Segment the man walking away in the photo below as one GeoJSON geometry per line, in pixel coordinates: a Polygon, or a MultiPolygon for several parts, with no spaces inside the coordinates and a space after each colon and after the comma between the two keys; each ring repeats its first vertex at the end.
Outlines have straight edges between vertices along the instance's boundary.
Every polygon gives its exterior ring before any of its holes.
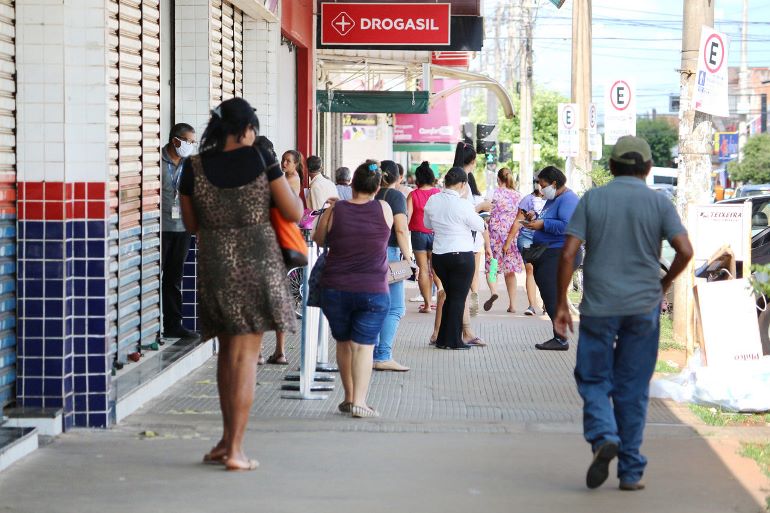
{"type": "Polygon", "coordinates": [[[340,200],[348,200],[352,199],[352,189],[351,185],[352,177],[352,173],[350,169],[346,167],[339,167],[335,173],[336,181],[336,187],[338,196],[340,200]]]}
{"type": "Polygon", "coordinates": [[[162,239],[162,277],[163,338],[189,338],[197,335],[182,326],[182,299],[181,286],[183,275],[183,267],[189,250],[191,237],[185,228],[181,215],[178,187],[185,159],[195,152],[195,130],[189,124],[179,123],[172,128],[167,145],[162,150],[163,167],[162,172],[162,215],[161,219],[162,239]]]}
{"type": "Polygon", "coordinates": [[[585,481],[589,489],[597,488],[608,478],[610,461],[617,455],[620,489],[630,491],[644,489],[642,478],[647,460],[640,452],[649,398],[649,383],[654,371],[659,343],[661,303],[664,294],[692,257],[693,250],[685,230],[671,200],[646,187],[645,180],[652,166],[651,149],[645,140],[627,135],[619,139],[611,154],[610,167],[614,180],[606,186],[590,190],[581,199],[570,222],[558,272],[558,302],[555,330],[563,335],[572,330],[572,319],[567,304],[567,289],[572,277],[575,257],[583,241],[587,244],[584,265],[584,296],[580,308],[579,338],[575,376],[578,390],[584,401],[584,437],[592,446],[594,455],[585,481]],[[674,263],[661,281],[659,262],[662,238],[668,240],[676,252],[674,263]]]}
{"type": "Polygon", "coordinates": [[[338,192],[334,183],[322,174],[322,162],[320,158],[316,156],[310,156],[307,160],[307,164],[310,183],[309,187],[310,191],[309,205],[312,210],[319,210],[332,198],[338,198],[338,192]]]}

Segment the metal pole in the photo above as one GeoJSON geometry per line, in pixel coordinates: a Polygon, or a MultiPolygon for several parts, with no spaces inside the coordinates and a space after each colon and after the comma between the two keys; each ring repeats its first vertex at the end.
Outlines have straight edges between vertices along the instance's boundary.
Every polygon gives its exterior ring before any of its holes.
{"type": "Polygon", "coordinates": [[[572,164],[572,171],[568,176],[571,187],[579,194],[592,186],[590,175],[593,165],[589,145],[590,141],[589,132],[589,107],[592,101],[592,0],[574,0],[573,5],[572,69],[571,102],[578,104],[579,151],[577,157],[571,158],[572,164]]]}
{"type": "MultiPolygon", "coordinates": [[[[711,199],[710,190],[712,136],[713,130],[710,115],[695,111],[693,96],[696,84],[697,59],[700,54],[699,46],[702,26],[713,26],[714,18],[714,0],[685,0],[684,5],[683,24],[682,57],[680,75],[680,111],[678,180],[677,189],[677,208],[685,226],[693,233],[693,217],[690,210],[699,204],[709,203],[711,199]]],[[[677,341],[685,345],[689,356],[694,351],[695,324],[695,307],[693,290],[694,282],[694,266],[692,261],[688,268],[674,284],[674,334],[677,341]]]]}

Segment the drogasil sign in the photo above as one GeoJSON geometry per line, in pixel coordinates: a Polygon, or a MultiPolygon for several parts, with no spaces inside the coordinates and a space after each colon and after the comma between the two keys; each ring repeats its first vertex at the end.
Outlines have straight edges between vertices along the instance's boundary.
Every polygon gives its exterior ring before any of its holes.
{"type": "Polygon", "coordinates": [[[359,46],[363,45],[384,46],[414,45],[419,46],[445,46],[450,44],[451,36],[451,5],[447,3],[420,4],[414,3],[339,3],[323,2],[321,6],[321,45],[344,45],[359,46]]]}

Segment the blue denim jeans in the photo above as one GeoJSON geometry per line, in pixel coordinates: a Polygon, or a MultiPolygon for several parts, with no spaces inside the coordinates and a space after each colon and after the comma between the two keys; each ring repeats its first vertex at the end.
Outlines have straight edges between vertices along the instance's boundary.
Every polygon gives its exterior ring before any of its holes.
{"type": "Polygon", "coordinates": [[[607,317],[581,316],[575,375],[578,391],[584,401],[584,435],[594,451],[604,442],[611,441],[619,445],[618,477],[624,482],[635,482],[641,480],[647,461],[640,451],[649,400],[649,385],[656,363],[660,331],[660,307],[656,306],[654,310],[645,314],[625,316],[607,317]]]}
{"type": "MultiPolygon", "coordinates": [[[[406,311],[405,304],[405,292],[404,281],[389,285],[390,293],[390,307],[382,327],[374,353],[374,362],[383,362],[392,359],[392,348],[399,324],[406,311]]],[[[399,248],[388,247],[388,262],[399,261],[401,258],[401,253],[399,248]]]]}

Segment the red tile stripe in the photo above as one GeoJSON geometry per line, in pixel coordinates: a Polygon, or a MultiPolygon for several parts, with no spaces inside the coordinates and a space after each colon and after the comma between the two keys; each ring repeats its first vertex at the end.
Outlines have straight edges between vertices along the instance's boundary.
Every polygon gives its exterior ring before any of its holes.
{"type": "Polygon", "coordinates": [[[81,219],[90,220],[99,220],[108,218],[105,183],[87,182],[70,183],[58,182],[18,182],[16,191],[18,216],[19,220],[45,220],[56,221],[81,219]]]}

